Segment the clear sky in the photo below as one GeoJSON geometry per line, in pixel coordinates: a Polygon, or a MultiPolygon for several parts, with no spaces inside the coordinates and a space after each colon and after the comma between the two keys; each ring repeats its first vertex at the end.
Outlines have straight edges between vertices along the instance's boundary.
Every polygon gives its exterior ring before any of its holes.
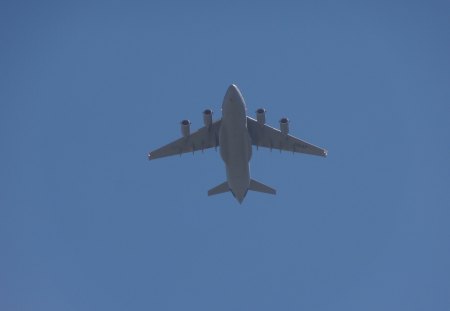
{"type": "Polygon", "coordinates": [[[450,310],[450,5],[449,1],[158,1],[0,1],[0,310],[445,310],[450,310]],[[148,161],[147,152],[180,137],[179,120],[190,118],[193,131],[202,125],[202,110],[210,107],[218,119],[225,90],[232,83],[239,85],[251,116],[258,107],[267,108],[267,122],[277,127],[279,118],[286,115],[291,121],[291,134],[328,149],[328,158],[255,150],[250,164],[252,177],[277,189],[277,196],[249,192],[242,206],[229,194],[207,197],[207,191],[225,180],[224,164],[215,151],[148,161]]]}

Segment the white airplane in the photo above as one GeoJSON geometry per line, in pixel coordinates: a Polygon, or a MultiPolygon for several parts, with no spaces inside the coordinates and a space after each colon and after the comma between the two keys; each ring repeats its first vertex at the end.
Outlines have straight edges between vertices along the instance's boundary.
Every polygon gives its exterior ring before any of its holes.
{"type": "Polygon", "coordinates": [[[237,85],[231,84],[225,95],[222,106],[222,119],[212,122],[212,110],[206,109],[203,113],[204,126],[194,133],[190,134],[190,120],[181,120],[181,130],[183,137],[149,153],[147,157],[151,160],[158,158],[206,149],[220,146],[220,154],[225,163],[227,179],[226,181],[208,191],[209,196],[230,191],[240,204],[249,190],[271,194],[276,194],[276,190],[255,180],[250,178],[249,164],[252,154],[252,146],[289,151],[295,153],[303,153],[326,157],[327,151],[288,134],[289,130],[289,120],[285,117],[280,120],[280,130],[267,125],[265,121],[265,109],[261,108],[256,111],[256,120],[246,115],[246,107],[244,99],[237,85]]]}

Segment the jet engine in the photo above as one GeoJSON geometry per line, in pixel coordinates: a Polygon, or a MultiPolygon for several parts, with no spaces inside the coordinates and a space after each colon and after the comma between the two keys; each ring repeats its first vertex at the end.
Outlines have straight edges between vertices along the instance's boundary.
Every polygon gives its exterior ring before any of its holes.
{"type": "Polygon", "coordinates": [[[184,137],[188,137],[190,134],[190,126],[191,122],[188,120],[186,119],[181,121],[181,132],[183,136],[184,137]]]}
{"type": "Polygon", "coordinates": [[[289,122],[288,118],[284,117],[282,118],[281,118],[279,122],[280,124],[280,130],[284,135],[288,135],[289,131],[289,122]]]}
{"type": "Polygon", "coordinates": [[[266,123],[265,114],[266,110],[263,108],[259,108],[258,110],[257,108],[256,115],[257,121],[260,125],[264,125],[266,123]]]}
{"type": "Polygon", "coordinates": [[[213,113],[211,109],[205,109],[203,112],[203,119],[205,127],[210,127],[212,123],[212,115],[213,113]]]}

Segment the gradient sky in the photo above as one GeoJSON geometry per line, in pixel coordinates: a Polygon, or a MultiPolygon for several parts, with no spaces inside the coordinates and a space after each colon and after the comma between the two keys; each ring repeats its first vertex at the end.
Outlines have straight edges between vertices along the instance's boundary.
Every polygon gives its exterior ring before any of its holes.
{"type": "Polygon", "coordinates": [[[444,1],[96,1],[0,1],[0,310],[450,310],[450,2],[444,1]],[[202,110],[210,107],[219,119],[222,99],[230,83],[236,83],[242,91],[250,116],[259,107],[267,108],[267,122],[277,127],[280,116],[290,117],[292,134],[329,150],[328,158],[255,150],[251,163],[251,176],[277,189],[276,197],[250,192],[241,207],[230,194],[208,197],[205,192],[225,180],[224,164],[215,150],[148,162],[146,152],[180,137],[179,120],[190,118],[193,131],[202,125],[202,110]]]}

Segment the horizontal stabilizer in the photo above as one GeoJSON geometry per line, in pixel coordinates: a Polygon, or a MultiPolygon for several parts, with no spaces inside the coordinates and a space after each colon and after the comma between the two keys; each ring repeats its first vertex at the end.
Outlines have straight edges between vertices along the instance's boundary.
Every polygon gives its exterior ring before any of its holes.
{"type": "Polygon", "coordinates": [[[226,181],[217,186],[213,188],[208,191],[208,196],[216,195],[217,194],[224,193],[230,191],[230,189],[228,185],[228,182],[226,181]]]}
{"type": "Polygon", "coordinates": [[[276,194],[276,190],[255,180],[253,179],[251,179],[249,187],[249,190],[259,192],[271,194],[275,195],[276,194]]]}

